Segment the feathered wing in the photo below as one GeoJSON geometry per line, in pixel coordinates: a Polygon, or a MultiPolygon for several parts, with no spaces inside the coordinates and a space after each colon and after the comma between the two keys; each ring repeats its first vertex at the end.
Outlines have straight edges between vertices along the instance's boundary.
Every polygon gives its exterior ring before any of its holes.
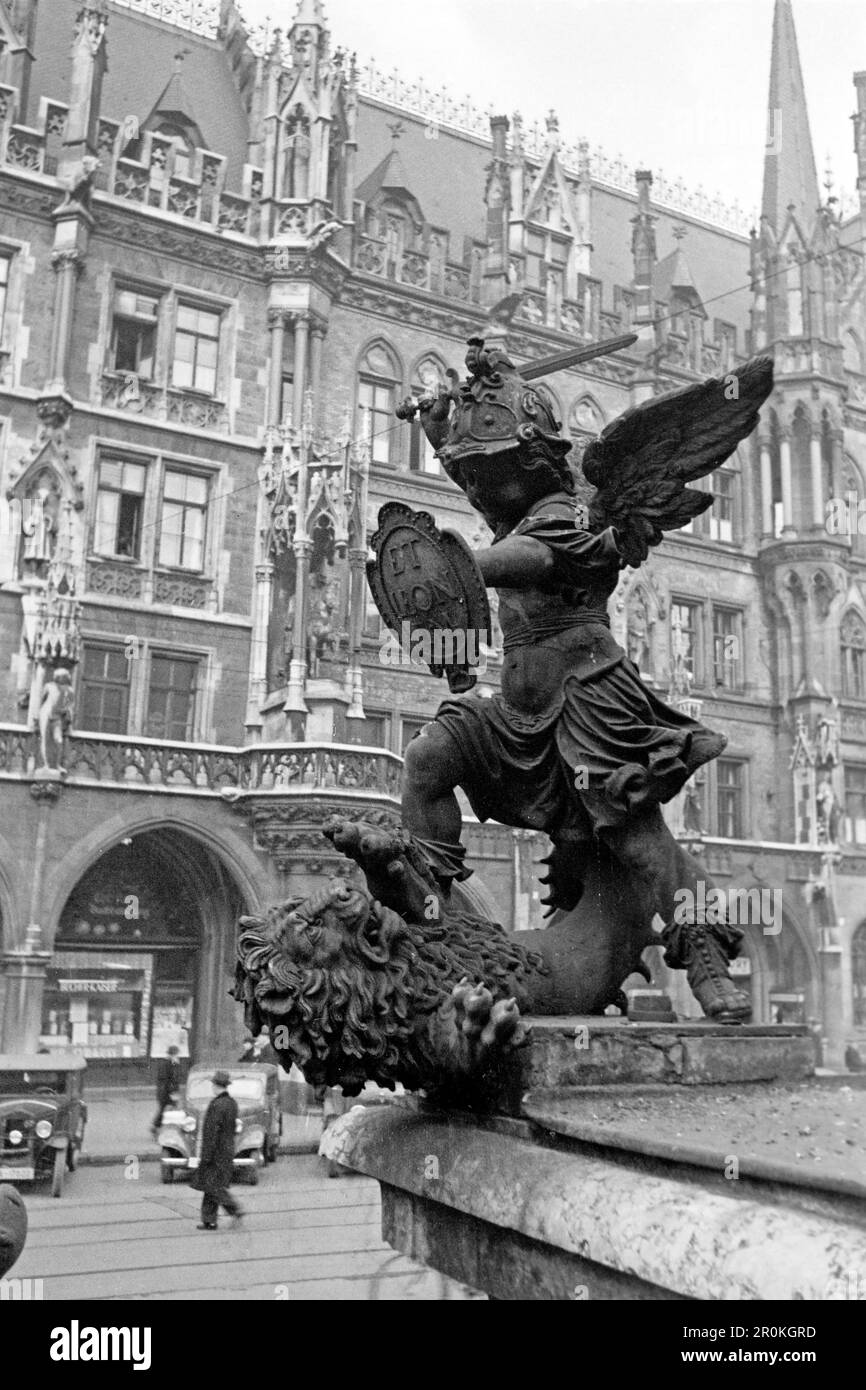
{"type": "Polygon", "coordinates": [[[758,410],[773,389],[773,359],[762,355],[730,374],[660,396],[626,411],[585,448],[582,470],[587,481],[597,489],[589,505],[591,530],[598,531],[612,525],[619,529],[625,564],[637,568],[647,557],[650,547],[661,542],[664,532],[683,526],[713,503],[712,495],[685,486],[719,467],[758,424],[758,410]]]}

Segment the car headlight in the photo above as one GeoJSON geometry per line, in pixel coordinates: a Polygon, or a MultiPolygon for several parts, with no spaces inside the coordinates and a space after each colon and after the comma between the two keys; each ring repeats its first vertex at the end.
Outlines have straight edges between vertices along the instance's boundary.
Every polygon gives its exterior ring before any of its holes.
{"type": "Polygon", "coordinates": [[[243,1126],[242,1120],[238,1119],[235,1126],[235,1132],[239,1134],[242,1132],[243,1126]]]}
{"type": "Polygon", "coordinates": [[[182,1128],[185,1132],[190,1133],[196,1129],[196,1121],[194,1117],[187,1117],[182,1124],[182,1128]]]}
{"type": "Polygon", "coordinates": [[[10,1144],[15,1145],[22,1143],[23,1139],[23,1135],[21,1131],[17,1129],[13,1129],[8,1132],[8,1139],[10,1144]]]}
{"type": "Polygon", "coordinates": [[[52,1133],[52,1124],[46,1120],[39,1120],[35,1126],[35,1134],[41,1139],[45,1140],[49,1138],[52,1133]]]}

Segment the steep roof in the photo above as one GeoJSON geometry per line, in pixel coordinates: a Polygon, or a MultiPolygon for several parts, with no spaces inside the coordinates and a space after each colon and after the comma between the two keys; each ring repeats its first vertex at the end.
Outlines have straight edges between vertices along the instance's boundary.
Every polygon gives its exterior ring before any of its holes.
{"type": "Polygon", "coordinates": [[[691,293],[700,299],[700,294],[681,245],[677,244],[676,248],[669,255],[658,261],[654,268],[653,279],[653,287],[656,298],[662,301],[667,301],[672,291],[691,293]]]}
{"type": "Polygon", "coordinates": [[[436,139],[425,135],[429,123],[402,111],[398,113],[363,99],[359,102],[357,127],[358,151],[359,197],[364,197],[360,190],[384,164],[393,149],[392,133],[389,128],[398,116],[403,129],[400,141],[399,155],[410,191],[417,199],[431,225],[448,230],[452,235],[452,256],[462,254],[462,237],[484,239],[486,235],[486,212],[484,202],[485,172],[491,157],[490,147],[477,140],[439,128],[436,139]]]}
{"type": "Polygon", "coordinates": [[[356,198],[367,203],[381,191],[399,191],[412,192],[399,150],[395,144],[389,153],[357,187],[356,198]]]}
{"type": "MultiPolygon", "coordinates": [[[[167,91],[166,74],[171,72],[176,53],[186,49],[181,85],[206,141],[216,143],[216,152],[226,155],[228,186],[240,190],[248,136],[247,116],[223,47],[215,41],[110,3],[106,37],[108,65],[103,84],[102,116],[120,122],[128,115],[136,115],[142,124],[167,91]]],[[[63,102],[68,101],[74,24],[81,0],[50,0],[38,7],[33,70],[27,120],[34,120],[42,95],[63,102]]]]}
{"type": "Polygon", "coordinates": [[[154,126],[163,120],[179,120],[191,125],[197,129],[208,148],[215,149],[213,142],[214,137],[209,137],[196,117],[192,97],[184,82],[180,63],[176,62],[174,70],[165,87],[148,115],[145,123],[148,127],[154,126]]]}
{"type": "Polygon", "coordinates": [[[811,229],[820,201],[815,163],[791,0],[776,0],[774,11],[768,112],[767,143],[764,165],[762,213],[777,234],[782,233],[787,217],[787,209],[792,205],[799,225],[806,233],[811,229]]]}

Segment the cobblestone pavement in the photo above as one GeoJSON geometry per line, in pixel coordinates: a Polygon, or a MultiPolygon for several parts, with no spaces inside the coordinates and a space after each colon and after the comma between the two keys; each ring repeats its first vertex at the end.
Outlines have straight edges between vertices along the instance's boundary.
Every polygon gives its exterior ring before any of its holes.
{"type": "Polygon", "coordinates": [[[196,1231],[200,1196],[184,1183],[162,1186],[157,1164],[133,1162],[84,1168],[71,1175],[60,1200],[27,1186],[22,1189],[30,1222],[26,1249],[13,1270],[17,1279],[40,1279],[45,1300],[368,1300],[397,1301],[482,1298],[476,1293],[392,1250],[381,1240],[378,1184],[359,1175],[328,1179],[322,1160],[310,1155],[284,1156],[262,1173],[258,1187],[238,1185],[232,1189],[248,1214],[236,1230],[222,1215],[218,1233],[196,1231]]]}

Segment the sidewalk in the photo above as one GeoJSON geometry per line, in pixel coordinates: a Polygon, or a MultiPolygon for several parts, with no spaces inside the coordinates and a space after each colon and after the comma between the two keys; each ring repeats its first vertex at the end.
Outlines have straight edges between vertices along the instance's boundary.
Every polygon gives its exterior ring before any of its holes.
{"type": "MultiPolygon", "coordinates": [[[[156,1161],[159,1157],[159,1148],[150,1136],[150,1128],[156,1109],[152,1088],[131,1088],[126,1090],[105,1088],[95,1090],[86,1096],[88,1117],[80,1163],[98,1165],[123,1161],[126,1157],[135,1156],[141,1161],[156,1161]]],[[[280,1154],[316,1153],[322,1130],[322,1111],[315,1110],[307,1115],[284,1114],[280,1154]]]]}

